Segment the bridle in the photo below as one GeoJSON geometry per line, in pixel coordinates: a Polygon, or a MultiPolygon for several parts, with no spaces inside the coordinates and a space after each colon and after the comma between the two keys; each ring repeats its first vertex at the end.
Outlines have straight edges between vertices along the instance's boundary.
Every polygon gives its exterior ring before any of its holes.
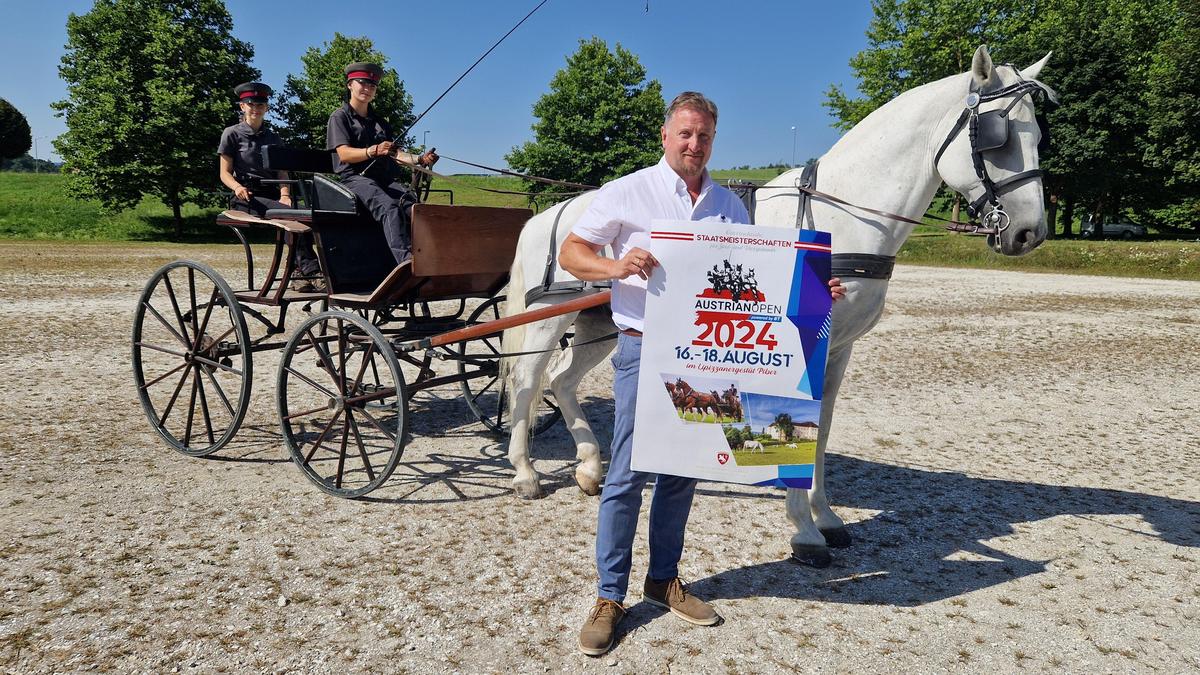
{"type": "MultiPolygon", "coordinates": [[[[965,107],[934,158],[935,171],[944,152],[965,126],[968,130],[973,165],[978,181],[960,194],[969,201],[968,211],[972,216],[981,218],[983,225],[998,234],[1008,227],[1010,219],[1000,203],[1000,195],[1025,182],[1039,178],[1044,174],[1039,168],[1020,172],[995,182],[987,172],[983,153],[1003,147],[1008,141],[1010,121],[1007,114],[1026,96],[1047,95],[1044,87],[1037,82],[1023,79],[1018,69],[1011,64],[1002,64],[1011,68],[1020,81],[989,92],[981,92],[973,80],[965,102],[965,107]],[[1010,98],[1011,102],[1004,108],[981,112],[978,107],[983,103],[1010,98]],[[982,187],[983,193],[972,201],[969,194],[975,187],[982,187]],[[981,216],[981,212],[985,204],[990,204],[992,208],[981,216]]],[[[1049,146],[1048,128],[1039,113],[1037,122],[1042,132],[1039,153],[1049,146]]]]}

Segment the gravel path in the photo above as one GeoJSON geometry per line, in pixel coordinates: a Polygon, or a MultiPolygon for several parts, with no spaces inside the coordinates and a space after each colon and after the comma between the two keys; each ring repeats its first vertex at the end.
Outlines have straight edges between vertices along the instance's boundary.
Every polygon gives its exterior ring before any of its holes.
{"type": "MultiPolygon", "coordinates": [[[[511,495],[503,441],[485,433],[451,389],[415,400],[413,438],[393,479],[366,501],[337,500],[315,490],[289,461],[278,436],[273,397],[274,354],[256,358],[255,402],[237,439],[213,459],[192,459],[171,451],[153,434],[134,396],[127,338],[136,295],[155,267],[177,256],[201,259],[237,278],[238,248],[218,246],[0,244],[0,387],[0,594],[0,668],[17,673],[98,670],[133,672],[602,672],[966,671],[1183,672],[1200,670],[1200,376],[1200,283],[900,267],[893,280],[887,313],[878,328],[858,343],[833,430],[829,478],[834,508],[850,523],[856,542],[823,571],[786,563],[789,533],[780,491],[702,483],[690,523],[683,567],[697,594],[714,601],[726,622],[717,628],[695,628],[648,606],[633,591],[625,633],[611,655],[592,660],[577,653],[574,635],[593,594],[592,543],[597,502],[572,486],[573,449],[562,427],[536,439],[534,452],[551,494],[529,503],[511,495]]],[[[584,381],[585,406],[604,443],[612,426],[607,363],[584,381]]],[[[644,538],[635,549],[634,579],[645,574],[644,538]]]]}

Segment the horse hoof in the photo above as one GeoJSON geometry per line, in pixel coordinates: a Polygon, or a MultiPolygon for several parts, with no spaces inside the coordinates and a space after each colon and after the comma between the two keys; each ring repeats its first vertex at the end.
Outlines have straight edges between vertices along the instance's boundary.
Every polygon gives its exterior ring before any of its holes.
{"type": "Polygon", "coordinates": [[[819,530],[824,538],[827,546],[831,548],[846,548],[851,545],[852,539],[846,526],[819,530]]]}
{"type": "Polygon", "coordinates": [[[578,485],[582,492],[589,496],[595,496],[599,494],[601,490],[601,481],[587,474],[577,470],[575,473],[575,478],[578,485]]]}
{"type": "Polygon", "coordinates": [[[529,500],[537,499],[543,497],[544,493],[541,488],[539,483],[535,480],[526,482],[514,482],[513,488],[518,497],[522,499],[529,500]]]}
{"type": "Polygon", "coordinates": [[[790,561],[819,569],[829,567],[832,561],[832,557],[827,546],[812,545],[792,544],[792,551],[790,561]]]}

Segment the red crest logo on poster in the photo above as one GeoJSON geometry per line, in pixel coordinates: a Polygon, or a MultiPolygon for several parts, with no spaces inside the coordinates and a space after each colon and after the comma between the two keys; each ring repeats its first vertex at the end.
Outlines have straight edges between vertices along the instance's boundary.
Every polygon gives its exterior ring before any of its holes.
{"type": "Polygon", "coordinates": [[[719,452],[717,455],[717,461],[722,465],[726,464],[730,457],[728,453],[723,452],[719,452]]]}

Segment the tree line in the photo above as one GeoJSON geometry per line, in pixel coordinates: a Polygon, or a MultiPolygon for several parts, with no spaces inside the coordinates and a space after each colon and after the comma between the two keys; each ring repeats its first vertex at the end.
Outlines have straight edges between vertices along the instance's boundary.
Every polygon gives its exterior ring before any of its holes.
{"type": "MultiPolygon", "coordinates": [[[[66,50],[58,71],[67,84],[68,97],[52,106],[66,122],[67,131],[53,142],[62,159],[68,194],[76,198],[97,200],[107,209],[131,208],[146,195],[157,196],[173,211],[177,236],[181,228],[181,205],[187,202],[208,206],[222,202],[226,192],[218,189],[216,145],[224,128],[238,122],[233,90],[238,84],[259,79],[262,73],[252,66],[253,46],[232,36],[233,21],[222,0],[98,0],[90,12],[68,17],[66,50]]],[[[302,55],[301,72],[287,77],[274,100],[274,116],[282,121],[276,130],[288,144],[323,148],[327,116],[343,101],[345,63],[367,59],[385,65],[383,84],[373,106],[377,114],[402,129],[411,118],[412,102],[395,70],[386,67],[387,59],[368,39],[335,35],[333,40],[302,55]]]]}
{"type": "Polygon", "coordinates": [[[1049,223],[1061,222],[1064,234],[1071,235],[1071,223],[1081,214],[1110,219],[1131,215],[1163,230],[1200,230],[1200,77],[1200,3],[1189,0],[873,0],[874,16],[867,31],[868,46],[849,62],[860,82],[856,98],[831,85],[824,100],[838,128],[848,129],[872,111],[909,88],[968,70],[975,46],[987,43],[996,61],[1026,66],[1053,50],[1053,56],[1039,78],[1057,90],[1062,105],[1046,110],[1052,137],[1050,152],[1041,155],[1049,223]]]}
{"type": "MultiPolygon", "coordinates": [[[[848,129],[886,101],[912,87],[967,70],[974,47],[986,42],[997,60],[1027,65],[1052,50],[1056,53],[1041,77],[1060,93],[1061,105],[1048,111],[1053,143],[1042,159],[1050,221],[1062,220],[1067,234],[1079,213],[1113,217],[1130,213],[1162,229],[1200,227],[1200,77],[1200,2],[1183,0],[873,0],[874,17],[867,30],[868,46],[850,61],[859,82],[857,96],[831,85],[824,100],[837,128],[848,129]]],[[[69,130],[55,142],[70,193],[118,209],[133,206],[145,195],[157,196],[174,211],[178,230],[182,203],[215,204],[225,197],[217,184],[215,146],[223,128],[237,121],[232,90],[238,83],[258,79],[253,46],[232,36],[232,19],[222,0],[98,0],[90,12],[68,18],[68,41],[59,72],[68,85],[68,99],[53,104],[69,130]]],[[[593,186],[656,161],[660,152],[658,132],[664,103],[661,88],[630,51],[595,38],[583,40],[534,106],[533,140],[512,148],[505,158],[513,170],[593,186]]],[[[413,118],[413,100],[385,55],[367,38],[335,34],[332,40],[304,52],[298,73],[287,76],[272,102],[277,131],[288,145],[322,148],[328,114],[345,100],[343,66],[350,61],[374,61],[385,66],[384,82],[372,107],[396,129],[407,129],[413,118]]],[[[530,182],[527,190],[551,198],[566,188],[530,182]]],[[[414,138],[397,139],[410,147],[414,138]]]]}

